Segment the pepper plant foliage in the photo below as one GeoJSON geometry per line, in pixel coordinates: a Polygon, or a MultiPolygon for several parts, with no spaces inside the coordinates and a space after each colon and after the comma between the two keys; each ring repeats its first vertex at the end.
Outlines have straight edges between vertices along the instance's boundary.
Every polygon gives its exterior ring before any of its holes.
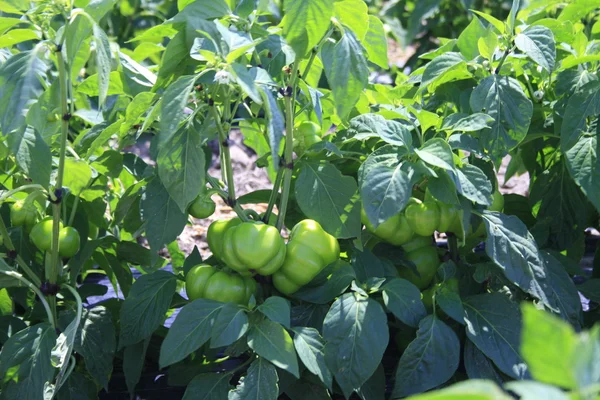
{"type": "MultiPolygon", "coordinates": [[[[1,390],[3,398],[95,398],[100,389],[110,390],[113,364],[122,364],[128,389],[134,394],[144,364],[158,363],[174,386],[187,385],[185,398],[275,399],[284,393],[292,399],[358,395],[361,399],[403,398],[463,379],[477,379],[420,398],[455,398],[479,388],[482,399],[506,395],[501,388],[522,394],[591,395],[598,387],[597,374],[563,374],[552,367],[589,371],[598,365],[598,328],[576,339],[573,331],[588,328],[598,315],[593,304],[585,319],[577,290],[598,303],[599,276],[576,286],[570,275],[580,275],[586,227],[598,227],[600,184],[598,142],[600,103],[598,10],[592,1],[514,3],[506,20],[476,10],[458,38],[445,39],[408,75],[399,73],[391,86],[369,83],[369,70],[388,68],[386,29],[362,0],[294,0],[278,1],[179,0],[174,14],[150,28],[137,26],[124,31],[113,24],[137,13],[127,1],[95,0],[21,2],[0,1],[0,230],[1,390]],[[286,297],[274,288],[269,277],[257,278],[260,288],[245,305],[182,297],[186,273],[203,261],[197,249],[186,258],[175,241],[188,221],[188,207],[205,191],[221,196],[243,221],[260,218],[280,229],[311,218],[340,242],[341,258],[327,266],[308,284],[286,297]],[[457,210],[456,224],[448,235],[448,249],[431,250],[442,262],[420,291],[416,284],[420,265],[408,248],[382,243],[371,233],[423,196],[457,210]],[[274,183],[274,189],[236,196],[229,140],[230,130],[239,129],[274,183]],[[520,310],[519,302],[531,302],[565,322],[549,321],[565,332],[565,352],[548,362],[542,349],[549,345],[536,339],[555,329],[521,337],[521,322],[546,318],[531,306],[520,310]],[[529,172],[531,196],[504,195],[504,207],[495,207],[496,171],[505,156],[511,155],[506,177],[529,172]],[[42,252],[31,242],[25,216],[13,218],[14,207],[25,207],[36,221],[47,215],[51,244],[42,252]],[[107,288],[81,282],[93,271],[105,273],[119,297],[85,308],[86,298],[104,294],[107,288]],[[81,241],[78,253],[67,259],[60,254],[61,223],[77,229],[81,241]],[[321,127],[320,140],[305,147],[293,128],[308,120],[321,127]],[[222,176],[210,176],[211,140],[218,141],[222,176]],[[150,163],[127,149],[150,134],[150,163]],[[251,206],[268,202],[267,216],[260,217],[251,206]],[[179,312],[168,330],[163,323],[174,311],[179,312]],[[561,355],[582,354],[578,365],[561,355]],[[225,357],[239,361],[234,367],[222,367],[225,357]],[[169,253],[172,272],[165,268],[164,247],[169,253]],[[540,383],[506,382],[533,377],[540,383]]],[[[214,256],[203,262],[218,264],[214,256]]]]}

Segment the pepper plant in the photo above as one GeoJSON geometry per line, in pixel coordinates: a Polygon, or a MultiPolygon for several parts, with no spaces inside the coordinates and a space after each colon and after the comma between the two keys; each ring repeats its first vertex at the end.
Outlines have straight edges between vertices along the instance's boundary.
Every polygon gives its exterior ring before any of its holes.
{"type": "MultiPolygon", "coordinates": [[[[386,28],[362,0],[291,0],[287,1],[179,0],[174,14],[145,30],[121,31],[113,23],[139,12],[108,0],[21,3],[0,1],[0,155],[2,259],[0,383],[5,398],[68,398],[75,393],[93,399],[101,389],[110,392],[114,364],[122,366],[127,387],[133,396],[143,369],[156,365],[174,386],[187,386],[184,398],[266,399],[320,397],[403,398],[468,378],[504,382],[530,378],[556,385],[581,397],[597,395],[597,382],[578,375],[565,384],[545,376],[521,336],[521,301],[554,314],[578,331],[590,327],[598,316],[599,273],[575,286],[571,276],[585,274],[579,265],[585,249],[585,228],[598,226],[600,164],[597,159],[599,100],[599,13],[592,1],[512,3],[507,19],[476,11],[456,40],[443,40],[410,74],[396,73],[394,86],[369,83],[370,69],[388,69],[386,28]],[[235,185],[230,133],[239,129],[273,182],[273,189],[239,195],[235,185]],[[213,256],[203,260],[197,250],[185,256],[176,241],[191,216],[205,219],[215,211],[211,196],[219,196],[237,217],[211,223],[206,239],[213,256]],[[507,177],[529,172],[531,196],[500,195],[496,171],[508,155],[507,177]],[[108,288],[86,282],[88,274],[105,273],[117,297],[92,305],[86,299],[105,294],[108,288]],[[221,176],[208,174],[213,139],[218,143],[221,176]],[[139,157],[128,149],[151,134],[149,158],[139,157]],[[593,302],[584,314],[578,290],[593,302]],[[268,207],[263,215],[252,208],[263,202],[268,207]]],[[[597,354],[586,349],[581,369],[597,365],[597,354]]],[[[529,394],[539,387],[508,383],[529,394]]],[[[441,393],[468,393],[468,384],[441,393]]],[[[543,313],[528,306],[525,317],[543,313]]]]}

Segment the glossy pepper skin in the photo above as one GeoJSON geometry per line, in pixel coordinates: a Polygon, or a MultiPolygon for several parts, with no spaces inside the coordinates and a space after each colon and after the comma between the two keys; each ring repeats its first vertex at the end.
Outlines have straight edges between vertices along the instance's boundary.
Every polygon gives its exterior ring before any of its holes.
{"type": "Polygon", "coordinates": [[[280,270],[273,274],[273,285],[282,293],[288,295],[292,294],[311,281],[324,268],[338,259],[340,252],[340,248],[337,239],[325,231],[317,221],[307,219],[300,222],[292,229],[287,246],[287,251],[284,263],[280,270]]]}
{"type": "Polygon", "coordinates": [[[34,204],[30,202],[25,202],[24,200],[20,200],[11,205],[10,211],[10,218],[12,226],[24,226],[26,231],[30,231],[37,222],[37,210],[34,204]]]}
{"type": "Polygon", "coordinates": [[[238,225],[243,222],[237,217],[230,220],[222,220],[214,221],[209,227],[207,233],[207,242],[210,249],[213,254],[213,256],[219,260],[222,260],[223,252],[223,246],[225,234],[227,230],[238,225]]]}
{"type": "Polygon", "coordinates": [[[361,211],[361,221],[365,226],[368,231],[379,238],[384,240],[389,243],[398,246],[407,243],[414,237],[414,232],[404,214],[405,213],[398,213],[381,224],[376,229],[369,220],[363,208],[361,211]]]}
{"type": "Polygon", "coordinates": [[[311,121],[304,121],[295,128],[294,137],[294,149],[297,153],[302,154],[314,144],[322,141],[320,134],[321,134],[321,127],[317,124],[311,121]]]}
{"type": "Polygon", "coordinates": [[[68,226],[63,228],[59,232],[59,255],[63,258],[70,258],[74,256],[79,250],[80,246],[80,236],[77,230],[72,227],[68,226]]]}
{"type": "Polygon", "coordinates": [[[418,201],[414,201],[406,207],[405,212],[406,217],[410,226],[416,234],[423,236],[428,236],[433,234],[438,228],[440,221],[440,211],[437,202],[433,201],[428,201],[422,202],[418,201]]]}
{"type": "Polygon", "coordinates": [[[188,209],[188,214],[195,218],[199,219],[203,219],[209,217],[215,212],[216,206],[215,202],[209,196],[205,195],[199,195],[191,204],[188,209]]]}
{"type": "MultiPolygon", "coordinates": [[[[45,252],[51,250],[53,233],[53,218],[48,216],[34,226],[31,231],[29,236],[34,245],[40,250],[45,252]]],[[[60,222],[59,229],[59,255],[63,258],[71,258],[79,251],[80,245],[80,236],[78,232],[75,228],[69,226],[65,227],[60,222]]]]}
{"type": "Polygon", "coordinates": [[[186,292],[190,301],[202,298],[218,301],[226,303],[229,302],[243,305],[247,305],[250,298],[256,291],[257,286],[255,279],[221,271],[214,267],[206,264],[202,264],[194,267],[189,271],[186,277],[186,292]]]}
{"type": "Polygon", "coordinates": [[[286,249],[285,242],[281,236],[278,229],[273,226],[265,224],[261,222],[244,222],[227,230],[224,236],[222,251],[222,260],[229,267],[243,275],[249,275],[254,272],[266,276],[271,275],[277,271],[282,265],[284,261],[286,253],[286,249]]]}
{"type": "MultiPolygon", "coordinates": [[[[34,226],[30,232],[29,236],[34,245],[40,250],[45,251],[50,251],[52,246],[53,222],[53,218],[49,216],[43,219],[34,226]]],[[[60,223],[60,229],[64,229],[62,223],[60,223]]]]}
{"type": "Polygon", "coordinates": [[[421,290],[426,288],[430,284],[434,277],[440,264],[436,248],[432,246],[424,246],[405,254],[405,259],[412,262],[415,266],[419,275],[415,274],[411,269],[407,267],[399,268],[398,271],[400,277],[405,279],[412,283],[421,290]]]}

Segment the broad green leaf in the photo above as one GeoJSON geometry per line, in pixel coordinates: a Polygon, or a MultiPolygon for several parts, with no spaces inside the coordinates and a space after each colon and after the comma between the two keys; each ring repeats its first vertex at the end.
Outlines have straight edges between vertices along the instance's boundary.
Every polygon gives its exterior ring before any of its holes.
{"type": "Polygon", "coordinates": [[[323,323],[323,337],[326,343],[325,348],[325,357],[327,365],[335,377],[347,399],[352,393],[360,388],[375,371],[380,363],[384,352],[389,340],[389,333],[387,327],[387,317],[380,304],[371,298],[360,298],[356,293],[346,293],[335,301],[327,314],[323,323]]]}
{"type": "Polygon", "coordinates": [[[502,372],[514,378],[521,379],[529,375],[526,365],[520,354],[521,332],[521,315],[518,305],[514,303],[504,294],[494,293],[474,296],[467,298],[464,302],[466,330],[467,336],[487,357],[491,359],[502,372]]]}
{"type": "Polygon", "coordinates": [[[456,173],[451,174],[458,192],[468,199],[476,203],[483,205],[490,205],[490,197],[492,194],[492,185],[483,171],[475,165],[469,164],[465,164],[461,167],[455,169],[456,173]]]}
{"type": "Polygon", "coordinates": [[[573,367],[574,358],[580,356],[575,352],[576,344],[576,336],[572,327],[567,323],[549,314],[537,309],[532,305],[524,303],[522,307],[523,319],[522,341],[520,351],[527,364],[532,377],[540,381],[569,389],[576,387],[577,381],[573,367]]]}
{"type": "Polygon", "coordinates": [[[0,316],[12,315],[13,311],[13,302],[8,292],[5,288],[1,288],[3,289],[0,289],[0,316]]]}
{"type": "Polygon", "coordinates": [[[457,293],[445,286],[440,289],[436,290],[436,304],[450,317],[456,321],[462,324],[464,323],[464,310],[461,299],[458,293],[457,293]]]}
{"type": "Polygon", "coordinates": [[[378,278],[386,276],[384,261],[378,257],[368,248],[365,248],[361,251],[357,250],[353,252],[351,259],[352,267],[355,273],[355,278],[362,283],[366,283],[371,278],[378,278]]]}
{"type": "Polygon", "coordinates": [[[367,4],[362,0],[338,0],[334,2],[334,17],[340,22],[351,29],[359,40],[363,42],[368,29],[369,29],[369,17],[367,4]]]}
{"type": "Polygon", "coordinates": [[[474,16],[469,24],[458,37],[457,46],[462,54],[467,60],[471,60],[478,56],[479,52],[477,43],[479,38],[485,36],[488,30],[483,25],[477,16],[474,16]]]}
{"type": "Polygon", "coordinates": [[[552,31],[546,27],[537,25],[539,26],[531,26],[515,37],[515,44],[517,48],[527,55],[534,61],[545,69],[550,73],[554,70],[556,57],[555,40],[552,31]]]}
{"type": "MultiPolygon", "coordinates": [[[[361,93],[368,83],[369,69],[364,53],[364,49],[356,37],[353,32],[347,30],[339,41],[335,44],[328,42],[321,48],[321,57],[324,67],[327,80],[331,88],[337,114],[342,119],[346,118],[359,99],[361,93]]],[[[315,1],[310,0],[306,2],[315,1]]]]}
{"type": "Polygon", "coordinates": [[[429,140],[419,149],[415,149],[415,153],[426,163],[432,166],[448,170],[455,170],[453,155],[452,150],[446,141],[440,138],[434,138],[429,140]]]}
{"type": "Polygon", "coordinates": [[[128,390],[131,393],[135,393],[135,389],[141,377],[142,370],[145,364],[145,359],[147,350],[151,337],[148,338],[135,344],[126,346],[123,352],[123,369],[128,390]]]}
{"type": "Polygon", "coordinates": [[[505,25],[504,23],[493,16],[476,10],[469,10],[472,12],[476,14],[488,22],[493,26],[495,27],[498,32],[499,33],[504,34],[505,32],[505,25]]]}
{"type": "Polygon", "coordinates": [[[68,378],[60,388],[57,394],[57,398],[61,400],[73,400],[90,399],[96,397],[98,392],[96,384],[94,381],[81,373],[73,371],[68,378]]]}
{"type": "MultiPolygon", "coordinates": [[[[574,146],[567,151],[566,156],[567,166],[575,182],[587,196],[597,210],[600,210],[600,163],[598,160],[598,142],[598,133],[582,136],[574,146]]],[[[598,124],[596,131],[600,130],[600,124],[598,124]]]]}
{"type": "Polygon", "coordinates": [[[466,340],[464,347],[463,360],[466,372],[469,379],[484,379],[491,380],[501,385],[504,381],[491,360],[482,353],[472,341],[466,340]]]}
{"type": "Polygon", "coordinates": [[[577,288],[567,272],[561,262],[546,251],[540,251],[547,274],[548,289],[546,291],[551,305],[557,310],[553,311],[561,318],[578,328],[581,326],[582,312],[581,300],[577,288]]]}
{"type": "MultiPolygon", "coordinates": [[[[94,379],[97,382],[103,387],[107,389],[113,366],[113,360],[116,348],[116,335],[111,314],[109,310],[103,306],[97,306],[91,309],[84,309],[77,333],[74,343],[74,350],[82,356],[85,361],[86,369],[94,379]]],[[[73,320],[75,316],[75,312],[69,312],[60,317],[60,322],[62,326],[66,325],[66,322],[73,320]]]]}
{"type": "Polygon", "coordinates": [[[183,400],[221,400],[226,399],[231,388],[230,381],[232,377],[229,373],[204,373],[195,376],[187,386],[186,391],[183,397],[183,400]]]}
{"type": "Polygon", "coordinates": [[[426,391],[442,384],[452,377],[458,367],[460,359],[460,343],[454,331],[438,318],[430,314],[420,322],[416,338],[410,343],[401,356],[396,372],[393,397],[405,397],[409,395],[426,391]]]}
{"type": "Polygon", "coordinates": [[[498,36],[496,32],[488,29],[486,34],[478,39],[478,43],[477,44],[480,55],[485,58],[489,61],[492,62],[498,46],[498,36]]]}
{"type": "Polygon", "coordinates": [[[214,301],[206,299],[197,299],[181,308],[166,337],[161,346],[159,362],[161,368],[182,360],[190,354],[198,349],[211,338],[213,327],[220,310],[224,307],[224,303],[214,301]]]}
{"type": "Polygon", "coordinates": [[[308,284],[304,286],[298,291],[294,293],[294,297],[310,303],[323,304],[328,304],[345,291],[357,277],[352,267],[345,261],[339,260],[325,268],[308,284]]]}
{"type": "Polygon", "coordinates": [[[51,363],[51,352],[55,344],[57,337],[55,330],[49,323],[41,323],[26,328],[12,335],[4,344],[0,353],[0,374],[6,383],[2,393],[6,398],[15,399],[42,399],[45,389],[45,385],[53,381],[55,370],[51,363]]]}
{"type": "Polygon", "coordinates": [[[466,59],[461,53],[453,52],[447,52],[436,57],[431,61],[425,67],[420,85],[420,90],[427,90],[430,92],[434,92],[436,88],[442,84],[456,80],[469,78],[471,75],[466,68],[466,59]]]}
{"type": "Polygon", "coordinates": [[[115,3],[115,0],[91,0],[85,3],[86,4],[84,8],[85,12],[93,18],[96,22],[100,22],[100,21],[105,15],[107,13],[112,9],[115,3]]]}
{"type": "Polygon", "coordinates": [[[274,322],[264,317],[261,321],[256,324],[252,325],[248,333],[248,345],[260,356],[268,360],[276,366],[286,371],[299,378],[299,367],[292,339],[286,330],[279,324],[274,322]]]}
{"type": "Polygon", "coordinates": [[[444,120],[440,129],[451,132],[476,132],[485,129],[490,129],[490,124],[495,120],[487,114],[483,113],[475,113],[470,115],[458,113],[448,115],[444,120]]]}
{"type": "Polygon", "coordinates": [[[548,296],[547,270],[534,238],[520,219],[514,216],[509,216],[496,212],[485,211],[482,216],[488,236],[486,240],[486,253],[502,270],[505,276],[513,283],[526,292],[539,299],[545,305],[555,310],[554,299],[548,296]]]}
{"type": "Polygon", "coordinates": [[[295,186],[296,199],[301,210],[306,216],[319,222],[325,230],[337,238],[348,238],[360,236],[360,205],[358,201],[358,189],[354,178],[342,175],[338,169],[331,164],[326,162],[314,163],[308,162],[302,164],[295,186]]]}
{"type": "MultiPolygon", "coordinates": [[[[0,48],[8,48],[25,41],[34,40],[39,40],[38,33],[32,29],[14,29],[1,36],[0,34],[0,48]]],[[[0,29],[1,32],[1,26],[0,29]]]]}
{"type": "Polygon", "coordinates": [[[200,135],[193,127],[185,125],[164,141],[161,144],[157,159],[159,177],[170,197],[177,205],[182,213],[186,213],[188,205],[195,200],[205,184],[205,156],[200,135]]]}
{"type": "Polygon", "coordinates": [[[173,274],[165,271],[157,271],[150,274],[144,275],[137,279],[133,285],[129,294],[123,303],[120,313],[121,329],[120,328],[119,348],[137,343],[150,336],[161,324],[165,318],[165,314],[169,308],[176,286],[176,279],[173,274]]]}
{"type": "Polygon", "coordinates": [[[597,324],[592,327],[590,331],[579,335],[579,339],[574,352],[573,363],[573,374],[577,380],[577,386],[583,391],[593,389],[598,394],[597,384],[600,380],[600,365],[597,360],[600,356],[600,326],[597,324]]]}
{"type": "Polygon", "coordinates": [[[145,192],[140,203],[140,208],[142,220],[146,222],[146,236],[151,249],[156,253],[166,244],[173,242],[182,231],[187,221],[187,214],[182,212],[177,204],[171,197],[166,189],[158,179],[154,178],[146,187],[145,192]]]}
{"type": "Polygon", "coordinates": [[[561,149],[565,152],[573,147],[576,143],[581,135],[588,130],[587,119],[592,116],[600,114],[600,80],[596,79],[584,85],[574,94],[570,97],[563,118],[561,129],[561,149]]]}
{"type": "Polygon", "coordinates": [[[475,112],[484,112],[494,119],[490,129],[480,131],[480,141],[484,148],[495,158],[503,157],[511,149],[520,143],[527,134],[533,112],[533,106],[531,100],[527,98],[518,81],[511,77],[495,75],[483,79],[471,94],[470,101],[471,108],[475,112]]]}
{"type": "Polygon", "coordinates": [[[423,21],[434,15],[439,9],[442,0],[421,0],[414,3],[414,8],[409,16],[406,32],[404,35],[404,45],[410,44],[423,28],[423,21]]]}
{"type": "Polygon", "coordinates": [[[83,160],[78,160],[71,158],[65,158],[65,172],[63,181],[63,185],[69,188],[72,194],[79,195],[89,185],[92,178],[92,171],[89,165],[83,160]]]}
{"type": "MultiPolygon", "coordinates": [[[[100,96],[100,90],[99,83],[102,78],[97,74],[95,74],[88,77],[82,82],[77,86],[77,92],[83,94],[90,96],[100,96]]],[[[108,81],[107,79],[108,84],[105,95],[120,95],[126,93],[121,78],[121,73],[117,71],[113,71],[109,73],[108,81]]]]}
{"type": "Polygon", "coordinates": [[[430,177],[429,182],[427,188],[429,190],[433,197],[442,202],[448,204],[452,204],[459,205],[459,200],[457,194],[457,190],[456,185],[453,180],[450,176],[446,171],[437,171],[437,177],[430,177]]]}
{"type": "Polygon", "coordinates": [[[294,345],[299,357],[308,370],[319,378],[324,383],[327,388],[332,389],[332,376],[325,362],[325,357],[324,353],[325,347],[325,342],[317,330],[313,328],[305,327],[293,328],[294,334],[294,345]]]}
{"type": "Polygon", "coordinates": [[[261,94],[252,76],[248,71],[245,65],[238,63],[234,63],[230,66],[231,68],[231,72],[238,84],[246,95],[247,95],[255,102],[261,105],[263,101],[261,97],[261,94]]]}
{"type": "Polygon", "coordinates": [[[561,12],[558,17],[558,21],[572,21],[574,22],[579,20],[586,16],[590,12],[598,9],[598,3],[594,0],[575,0],[566,6],[561,12]]]}
{"type": "Polygon", "coordinates": [[[4,17],[0,17],[0,34],[3,34],[7,30],[17,25],[22,24],[26,24],[29,22],[16,18],[4,17]]]}
{"type": "Polygon", "coordinates": [[[284,3],[283,34],[287,42],[293,49],[298,59],[304,58],[308,51],[315,47],[325,34],[330,25],[330,19],[333,14],[333,0],[289,0],[284,3]]]}
{"type": "Polygon", "coordinates": [[[402,161],[406,151],[390,145],[386,145],[372,152],[360,168],[358,177],[362,204],[369,220],[376,227],[404,209],[412,194],[412,187],[422,176],[415,168],[415,164],[402,161]]]}
{"type": "Polygon", "coordinates": [[[178,0],[177,3],[180,14],[184,14],[188,15],[192,18],[198,18],[208,20],[222,17],[231,13],[231,11],[226,1],[222,0],[178,0]]]}
{"type": "Polygon", "coordinates": [[[96,24],[93,25],[93,35],[96,52],[96,60],[99,94],[99,106],[103,108],[108,92],[111,68],[111,51],[109,39],[104,31],[96,24]]]}
{"type": "Polygon", "coordinates": [[[370,14],[369,19],[369,24],[363,44],[368,53],[369,57],[368,56],[369,61],[386,70],[389,68],[387,51],[388,53],[388,44],[383,24],[380,19],[370,14]]]}
{"type": "Polygon", "coordinates": [[[513,33],[516,25],[515,24],[517,15],[521,7],[522,0],[512,0],[512,5],[507,19],[507,23],[509,31],[509,33],[513,33]]]}
{"type": "Polygon", "coordinates": [[[582,87],[589,82],[592,81],[598,80],[597,76],[589,71],[584,69],[581,70],[569,69],[560,72],[557,76],[555,89],[558,96],[569,95],[579,92],[582,87]]]}
{"type": "Polygon", "coordinates": [[[285,128],[284,117],[280,109],[275,97],[268,87],[260,86],[259,89],[264,103],[265,111],[267,118],[267,131],[269,144],[271,151],[272,162],[273,168],[277,168],[279,164],[279,154],[280,146],[285,128]]]}
{"type": "Polygon", "coordinates": [[[503,392],[501,388],[491,381],[475,379],[457,383],[446,388],[439,390],[422,394],[409,397],[410,400],[512,400],[513,397],[503,392]]]}
{"type": "Polygon", "coordinates": [[[260,357],[252,362],[248,370],[247,375],[243,378],[235,389],[229,392],[228,400],[249,400],[253,399],[268,400],[277,400],[279,393],[277,369],[264,358],[260,357]]]}
{"type": "Polygon", "coordinates": [[[188,102],[196,77],[187,75],[180,77],[166,89],[163,95],[161,104],[160,135],[160,143],[162,144],[176,132],[180,123],[185,118],[184,110],[188,102]]]}
{"type": "Polygon", "coordinates": [[[517,394],[520,400],[536,400],[540,399],[551,400],[570,400],[571,398],[568,394],[556,387],[533,381],[515,381],[506,383],[505,388],[517,394]]]}
{"type": "Polygon", "coordinates": [[[8,137],[8,143],[12,154],[15,155],[17,163],[22,170],[33,182],[41,185],[44,187],[48,187],[50,180],[52,161],[52,156],[50,148],[37,131],[32,126],[28,126],[13,132],[8,137]]]}
{"type": "Polygon", "coordinates": [[[396,278],[388,281],[383,288],[383,300],[386,307],[391,312],[401,321],[407,325],[413,327],[417,327],[422,319],[426,317],[427,312],[421,298],[421,294],[418,288],[408,281],[400,278],[396,278]]]}
{"type": "Polygon", "coordinates": [[[290,315],[291,309],[289,301],[281,297],[274,296],[266,299],[265,302],[258,306],[257,309],[268,318],[272,321],[280,324],[289,329],[290,327],[290,315]]]}
{"type": "Polygon", "coordinates": [[[243,336],[248,329],[248,318],[245,310],[237,305],[232,303],[226,303],[219,312],[214,322],[212,330],[210,345],[213,348],[223,347],[230,345],[243,336]]]}
{"type": "Polygon", "coordinates": [[[393,145],[411,148],[412,144],[412,137],[410,132],[406,125],[392,120],[386,120],[383,116],[376,114],[362,114],[350,120],[348,131],[348,135],[352,138],[358,140],[362,140],[374,137],[379,137],[386,142],[393,145]]]}
{"type": "Polygon", "coordinates": [[[595,302],[600,302],[600,279],[595,278],[593,279],[589,279],[581,284],[577,285],[577,289],[586,297],[595,302]]]}
{"type": "Polygon", "coordinates": [[[41,80],[47,70],[47,66],[38,56],[41,47],[35,47],[33,50],[21,52],[10,57],[7,61],[0,65],[0,128],[5,135],[18,128],[24,123],[25,117],[25,111],[32,100],[36,100],[42,92],[41,80]]]}

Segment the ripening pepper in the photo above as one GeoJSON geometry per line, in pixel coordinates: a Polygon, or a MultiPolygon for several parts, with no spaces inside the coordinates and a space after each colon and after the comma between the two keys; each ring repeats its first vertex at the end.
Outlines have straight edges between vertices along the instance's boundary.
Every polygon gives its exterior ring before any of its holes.
{"type": "Polygon", "coordinates": [[[280,270],[273,274],[273,284],[283,294],[290,295],[295,292],[315,278],[326,266],[334,262],[339,258],[340,250],[339,244],[336,238],[325,231],[317,221],[306,219],[295,225],[291,232],[289,240],[287,244],[287,251],[285,260],[280,270]]]}
{"type": "Polygon", "coordinates": [[[223,250],[224,237],[227,230],[238,225],[243,222],[238,217],[228,220],[222,220],[214,221],[209,227],[207,233],[207,242],[210,249],[213,254],[213,256],[219,260],[222,260],[223,250]]]}
{"type": "Polygon", "coordinates": [[[414,232],[408,223],[406,216],[402,212],[395,215],[379,225],[375,228],[368,218],[363,208],[361,210],[361,221],[366,227],[367,231],[391,244],[398,246],[408,242],[413,238],[414,232]]]}
{"type": "Polygon", "coordinates": [[[204,298],[222,302],[230,302],[244,305],[248,304],[249,299],[256,291],[257,285],[255,280],[250,277],[243,277],[237,274],[221,271],[214,267],[206,264],[202,264],[194,267],[190,270],[186,276],[186,292],[190,300],[195,300],[200,298],[204,298]]]}

